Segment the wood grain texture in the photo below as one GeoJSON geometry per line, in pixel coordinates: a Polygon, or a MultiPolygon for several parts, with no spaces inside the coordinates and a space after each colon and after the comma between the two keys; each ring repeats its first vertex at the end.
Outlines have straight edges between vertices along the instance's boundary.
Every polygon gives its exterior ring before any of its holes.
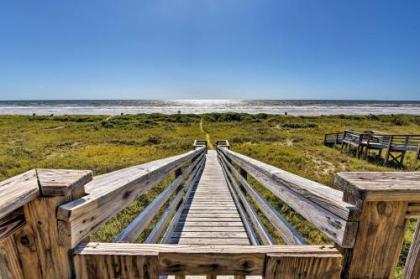
{"type": "Polygon", "coordinates": [[[15,239],[13,235],[10,236],[0,241],[0,278],[5,279],[21,279],[25,278],[21,268],[19,256],[15,242],[15,239]]]}
{"type": "Polygon", "coordinates": [[[294,210],[333,240],[336,243],[343,247],[352,247],[354,243],[354,239],[357,228],[357,222],[343,219],[339,216],[346,216],[350,219],[354,219],[359,211],[355,206],[343,201],[337,201],[343,197],[342,193],[329,187],[304,179],[291,180],[289,184],[286,180],[288,178],[295,178],[295,175],[290,174],[272,166],[263,163],[248,157],[219,147],[219,150],[234,162],[244,169],[259,182],[294,210]],[[294,190],[300,185],[304,190],[297,192],[294,190]],[[289,187],[290,183],[291,183],[295,186],[289,187]],[[320,194],[323,190],[324,194],[320,194]]]}
{"type": "Polygon", "coordinates": [[[101,256],[75,256],[74,258],[75,264],[76,278],[81,279],[90,279],[94,278],[103,279],[113,279],[117,278],[124,279],[132,279],[136,278],[143,279],[159,279],[158,262],[157,256],[152,254],[150,255],[145,254],[141,256],[115,256],[111,255],[101,256]]]}
{"type": "Polygon", "coordinates": [[[343,194],[342,192],[327,186],[296,175],[281,169],[259,161],[246,156],[224,148],[217,149],[229,158],[236,163],[247,172],[252,175],[251,170],[254,174],[256,172],[271,179],[277,184],[279,188],[287,188],[299,194],[309,200],[331,212],[343,219],[348,220],[357,219],[358,213],[358,209],[351,204],[347,203],[342,200],[343,194]]]}
{"type": "Polygon", "coordinates": [[[404,234],[408,220],[406,219],[409,204],[416,204],[419,190],[420,181],[416,180],[419,174],[415,173],[339,173],[336,177],[336,185],[345,191],[343,197],[345,201],[353,203],[361,209],[359,227],[353,249],[345,251],[345,256],[343,272],[343,278],[391,278],[394,270],[397,264],[404,238],[404,234]]]}
{"type": "Polygon", "coordinates": [[[397,263],[400,254],[407,222],[406,216],[407,203],[395,201],[387,202],[368,201],[363,204],[363,208],[358,231],[354,247],[346,259],[345,267],[343,278],[392,278],[393,273],[397,263]]]}
{"type": "Polygon", "coordinates": [[[19,208],[0,219],[0,241],[8,236],[13,233],[24,225],[25,223],[24,213],[22,208],[19,208]]]}
{"type": "Polygon", "coordinates": [[[339,254],[328,254],[330,255],[322,254],[302,255],[296,254],[277,254],[267,254],[266,265],[264,278],[267,279],[313,279],[318,278],[339,279],[340,277],[342,256],[339,254]]]}
{"type": "Polygon", "coordinates": [[[39,184],[42,196],[65,196],[72,192],[76,192],[80,188],[84,187],[86,184],[92,180],[92,171],[88,170],[77,170],[55,169],[36,169],[39,184]]]}
{"type": "Polygon", "coordinates": [[[91,179],[91,173],[84,171],[61,170],[57,172],[45,170],[48,174],[48,179],[44,176],[41,180],[37,179],[37,184],[41,189],[43,186],[50,187],[56,187],[53,185],[60,185],[60,191],[50,191],[49,194],[58,196],[42,196],[42,191],[39,192],[39,196],[23,206],[23,211],[25,223],[21,228],[8,237],[8,249],[10,253],[5,254],[6,261],[12,273],[16,274],[21,273],[24,278],[71,278],[71,260],[69,256],[69,247],[62,246],[60,241],[57,221],[56,216],[57,207],[66,202],[79,197],[84,194],[83,188],[83,184],[91,179]],[[63,183],[60,183],[61,179],[63,174],[63,183]]]}
{"type": "Polygon", "coordinates": [[[98,229],[100,225],[107,221],[133,201],[140,195],[157,184],[170,173],[204,152],[203,147],[183,154],[116,171],[95,177],[85,188],[88,195],[80,199],[68,203],[59,207],[58,212],[58,217],[62,223],[63,230],[67,230],[71,237],[69,245],[73,247],[82,239],[98,229]]]}
{"type": "Polygon", "coordinates": [[[26,204],[37,197],[40,193],[38,183],[36,172],[35,170],[31,170],[22,174],[8,179],[0,182],[0,218],[1,218],[26,204]]]}
{"type": "Polygon", "coordinates": [[[334,184],[344,190],[349,192],[363,200],[382,201],[420,201],[420,172],[361,172],[345,173],[337,173],[334,184]]]}
{"type": "Polygon", "coordinates": [[[420,221],[418,221],[416,230],[410,249],[407,259],[404,272],[404,279],[416,279],[420,278],[420,221]]]}
{"type": "MultiPolygon", "coordinates": [[[[105,265],[107,257],[114,257],[113,262],[119,262],[116,257],[136,257],[153,256],[157,255],[159,264],[158,270],[161,275],[201,275],[205,274],[212,275],[263,275],[266,255],[273,253],[277,254],[288,255],[292,258],[296,258],[313,256],[320,257],[339,258],[340,255],[337,250],[330,246],[312,246],[308,245],[302,246],[247,246],[219,245],[215,246],[185,245],[147,244],[121,243],[88,243],[82,244],[75,248],[74,253],[77,260],[76,268],[90,271],[86,266],[86,260],[81,261],[82,258],[91,258],[90,263],[90,269],[94,274],[100,265],[105,265]]],[[[106,274],[114,274],[112,270],[112,263],[110,262],[103,268],[108,270],[106,274]]],[[[312,266],[308,266],[308,272],[317,269],[312,266]]],[[[120,270],[120,265],[117,264],[115,269],[120,270]]]]}

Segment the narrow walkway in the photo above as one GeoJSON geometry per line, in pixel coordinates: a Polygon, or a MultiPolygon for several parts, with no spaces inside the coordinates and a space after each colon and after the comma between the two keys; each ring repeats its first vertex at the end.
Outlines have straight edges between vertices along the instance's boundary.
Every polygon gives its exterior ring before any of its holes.
{"type": "Polygon", "coordinates": [[[201,118],[200,123],[200,131],[206,135],[206,139],[207,143],[209,149],[214,149],[213,144],[212,146],[210,135],[204,130],[203,125],[203,118],[201,118]]]}
{"type": "Polygon", "coordinates": [[[228,244],[235,245],[249,245],[250,243],[243,224],[224,177],[222,168],[217,159],[217,152],[209,149],[203,173],[195,190],[191,193],[186,206],[171,238],[170,243],[210,245],[217,244],[224,245],[228,244]]]}

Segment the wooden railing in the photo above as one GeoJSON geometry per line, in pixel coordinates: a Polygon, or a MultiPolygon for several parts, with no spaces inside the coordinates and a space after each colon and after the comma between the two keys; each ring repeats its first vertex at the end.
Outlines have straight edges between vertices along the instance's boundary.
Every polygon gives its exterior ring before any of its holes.
{"type": "Polygon", "coordinates": [[[338,133],[333,133],[325,134],[324,137],[324,143],[325,145],[329,145],[333,146],[339,144],[341,144],[343,139],[344,133],[345,132],[336,132],[338,133]]]}
{"type": "MultiPolygon", "coordinates": [[[[91,171],[36,169],[6,180],[0,183],[0,278],[157,278],[161,275],[175,275],[177,279],[189,275],[206,275],[209,279],[220,275],[235,275],[237,279],[249,275],[258,275],[269,278],[391,278],[400,252],[406,225],[409,218],[420,218],[420,173],[341,173],[336,176],[337,190],[298,176],[230,150],[228,141],[220,141],[216,146],[228,185],[252,245],[248,246],[217,245],[213,246],[174,245],[166,244],[185,205],[188,196],[193,193],[205,164],[206,144],[197,141],[193,151],[167,158],[93,177],[91,171]],[[168,185],[115,238],[113,243],[89,242],[89,236],[143,194],[164,181],[168,185]],[[250,176],[335,242],[335,246],[312,246],[253,186],[250,176]],[[258,211],[263,213],[287,245],[274,245],[273,237],[260,218],[258,211]],[[133,243],[144,233],[154,219],[155,224],[142,243],[133,243]]],[[[420,235],[418,228],[407,260],[405,278],[420,278],[420,235]]]]}
{"type": "MultiPolygon", "coordinates": [[[[401,250],[406,226],[409,218],[420,218],[420,172],[390,173],[337,173],[335,185],[341,190],[336,190],[332,188],[306,179],[230,150],[221,146],[218,150],[227,178],[238,196],[248,195],[270,222],[286,244],[304,244],[305,240],[286,220],[281,214],[275,211],[267,201],[262,198],[251,184],[248,176],[252,176],[260,184],[334,241],[344,257],[341,278],[392,278],[401,250]]],[[[418,227],[407,262],[405,278],[420,278],[420,235],[418,227]]],[[[253,223],[259,242],[265,244],[272,238],[264,227],[261,220],[252,211],[249,215],[253,223]]],[[[245,196],[241,201],[243,208],[251,206],[245,196]]]]}

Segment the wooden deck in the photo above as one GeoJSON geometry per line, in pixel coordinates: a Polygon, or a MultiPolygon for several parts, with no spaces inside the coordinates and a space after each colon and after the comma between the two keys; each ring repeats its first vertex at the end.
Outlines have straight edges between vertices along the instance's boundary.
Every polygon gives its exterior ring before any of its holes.
{"type": "Polygon", "coordinates": [[[170,243],[174,244],[221,245],[249,245],[250,243],[239,213],[228,187],[223,172],[222,168],[217,158],[217,152],[209,149],[203,173],[196,188],[193,190],[188,198],[182,214],[170,239],[170,243]]]}
{"type": "MultiPolygon", "coordinates": [[[[400,256],[408,221],[420,218],[420,172],[398,172],[376,173],[372,172],[340,173],[336,175],[334,188],[307,179],[231,150],[228,141],[217,141],[216,150],[207,152],[205,142],[196,140],[192,151],[92,177],[92,171],[36,169],[0,182],[0,278],[105,278],[142,278],[157,279],[165,276],[190,279],[197,275],[204,275],[209,279],[224,279],[226,275],[249,279],[254,276],[267,279],[286,278],[312,279],[317,278],[392,278],[400,256]],[[154,187],[163,183],[167,186],[113,239],[113,243],[89,242],[89,237],[120,212],[154,187]],[[327,237],[334,245],[313,245],[255,188],[255,181],[275,198],[284,203],[327,237]],[[287,245],[276,245],[273,232],[287,245]],[[271,224],[271,229],[260,219],[264,216],[271,224]],[[137,243],[142,235],[147,235],[141,243],[137,243]]],[[[418,224],[405,266],[404,279],[420,279],[420,222],[418,224]]]]}

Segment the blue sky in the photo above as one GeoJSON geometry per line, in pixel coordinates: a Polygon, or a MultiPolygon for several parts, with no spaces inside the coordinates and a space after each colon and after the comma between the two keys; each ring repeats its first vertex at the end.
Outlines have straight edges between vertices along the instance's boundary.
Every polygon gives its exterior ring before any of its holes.
{"type": "Polygon", "coordinates": [[[420,1],[407,0],[397,1],[277,0],[168,0],[26,1],[0,1],[0,99],[112,99],[116,98],[135,99],[185,98],[314,99],[420,99],[420,1]]]}

